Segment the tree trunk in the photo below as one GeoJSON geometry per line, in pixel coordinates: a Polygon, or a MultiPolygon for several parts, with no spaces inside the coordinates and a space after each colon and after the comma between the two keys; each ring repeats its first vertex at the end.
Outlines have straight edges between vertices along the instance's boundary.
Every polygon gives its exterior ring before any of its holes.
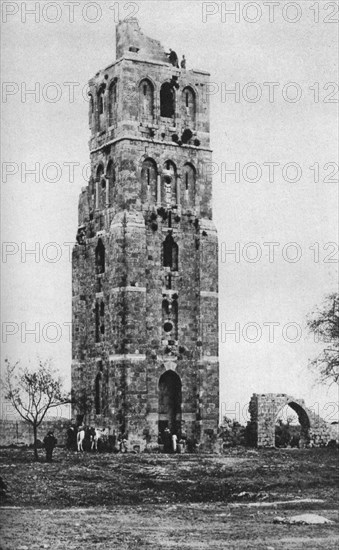
{"type": "Polygon", "coordinates": [[[34,442],[33,440],[34,448],[34,457],[37,462],[39,459],[37,445],[37,427],[36,423],[33,423],[33,434],[34,442]]]}

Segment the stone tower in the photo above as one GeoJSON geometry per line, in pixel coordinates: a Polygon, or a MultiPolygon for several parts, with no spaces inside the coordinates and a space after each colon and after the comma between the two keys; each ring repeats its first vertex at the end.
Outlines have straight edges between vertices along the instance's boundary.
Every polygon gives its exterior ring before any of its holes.
{"type": "Polygon", "coordinates": [[[88,186],[82,189],[79,201],[79,224],[76,244],[73,251],[73,342],[72,385],[77,402],[74,413],[88,424],[108,427],[112,433],[127,433],[131,448],[154,444],[165,427],[207,449],[215,440],[219,416],[218,300],[217,235],[213,222],[211,206],[212,188],[210,173],[206,168],[211,161],[209,129],[208,73],[179,67],[170,62],[159,42],[145,36],[140,30],[137,20],[132,19],[118,24],[116,32],[116,61],[96,74],[89,82],[89,108],[91,176],[88,186]]]}

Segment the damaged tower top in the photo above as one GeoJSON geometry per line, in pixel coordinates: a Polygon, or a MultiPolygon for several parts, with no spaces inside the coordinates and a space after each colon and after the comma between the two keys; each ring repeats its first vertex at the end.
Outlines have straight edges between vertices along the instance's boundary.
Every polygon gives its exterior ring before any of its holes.
{"type": "Polygon", "coordinates": [[[140,58],[152,59],[158,61],[165,62],[169,61],[160,42],[144,35],[141,30],[137,18],[120,21],[116,28],[116,59],[119,59],[129,52],[138,53],[140,58]]]}

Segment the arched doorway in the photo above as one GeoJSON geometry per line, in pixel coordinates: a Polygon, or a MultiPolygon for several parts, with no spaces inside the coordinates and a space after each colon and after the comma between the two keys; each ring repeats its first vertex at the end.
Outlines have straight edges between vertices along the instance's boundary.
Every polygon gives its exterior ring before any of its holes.
{"type": "Polygon", "coordinates": [[[276,418],[275,429],[275,446],[279,447],[294,446],[303,446],[309,442],[310,438],[309,433],[310,425],[310,421],[306,412],[297,402],[290,402],[281,408],[276,418]]]}
{"type": "Polygon", "coordinates": [[[159,420],[159,434],[162,434],[164,430],[168,427],[172,434],[180,435],[181,419],[182,386],[180,378],[173,370],[168,370],[159,378],[159,404],[158,408],[159,420]]]}

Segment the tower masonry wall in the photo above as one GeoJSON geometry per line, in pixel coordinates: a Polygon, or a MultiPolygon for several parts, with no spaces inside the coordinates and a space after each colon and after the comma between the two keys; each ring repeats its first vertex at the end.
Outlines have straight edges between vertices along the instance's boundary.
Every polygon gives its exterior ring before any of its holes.
{"type": "Polygon", "coordinates": [[[80,194],[77,242],[73,251],[73,350],[72,387],[78,401],[74,411],[80,421],[106,427],[117,434],[127,433],[130,444],[142,449],[149,445],[156,445],[166,425],[175,433],[203,449],[212,449],[216,440],[219,415],[218,299],[217,232],[212,220],[212,156],[209,139],[208,72],[180,69],[170,64],[159,42],[144,36],[136,21],[120,23],[117,32],[117,61],[97,74],[90,82],[89,126],[91,131],[90,150],[92,172],[88,185],[80,194]]]}

